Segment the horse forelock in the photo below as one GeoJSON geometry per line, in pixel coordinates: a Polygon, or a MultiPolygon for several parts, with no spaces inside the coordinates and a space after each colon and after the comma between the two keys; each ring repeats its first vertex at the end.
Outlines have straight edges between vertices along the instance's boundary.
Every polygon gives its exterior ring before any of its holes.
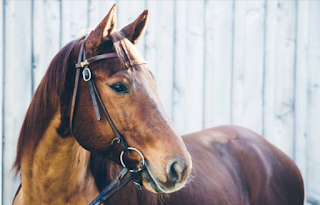
{"type": "Polygon", "coordinates": [[[69,111],[67,103],[69,103],[71,98],[73,85],[74,78],[70,77],[71,70],[70,67],[74,68],[71,61],[73,52],[79,43],[84,37],[82,37],[69,43],[58,52],[51,62],[42,80],[33,96],[32,100],[26,113],[24,121],[21,128],[17,146],[17,153],[15,161],[12,167],[12,171],[14,171],[16,177],[18,173],[20,172],[22,156],[34,151],[38,143],[41,139],[44,133],[56,111],[60,105],[61,115],[61,125],[58,132],[67,128],[61,129],[64,127],[66,119],[64,119],[69,111]]]}
{"type": "Polygon", "coordinates": [[[129,69],[135,69],[144,68],[143,63],[144,63],[144,59],[128,38],[126,38],[122,31],[115,31],[110,34],[110,37],[113,43],[114,49],[118,56],[118,58],[123,66],[124,66],[129,69]]]}

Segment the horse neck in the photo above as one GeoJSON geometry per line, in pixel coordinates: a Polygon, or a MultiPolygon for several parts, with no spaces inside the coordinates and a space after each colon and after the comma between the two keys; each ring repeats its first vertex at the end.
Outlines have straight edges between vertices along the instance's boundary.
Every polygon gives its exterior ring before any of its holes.
{"type": "Polygon", "coordinates": [[[27,154],[22,161],[21,166],[22,192],[24,204],[56,204],[75,203],[74,199],[85,200],[81,202],[85,204],[87,199],[78,198],[79,193],[84,198],[83,193],[95,195],[99,193],[94,185],[94,181],[89,166],[90,153],[80,146],[74,137],[68,136],[63,138],[56,132],[61,122],[60,118],[60,109],[58,109],[40,141],[33,152],[27,154]]]}

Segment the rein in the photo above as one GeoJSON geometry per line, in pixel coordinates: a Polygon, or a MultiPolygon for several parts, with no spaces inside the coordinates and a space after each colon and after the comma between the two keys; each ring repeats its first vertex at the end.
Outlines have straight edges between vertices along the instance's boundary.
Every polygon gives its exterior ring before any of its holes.
{"type": "Polygon", "coordinates": [[[113,181],[108,185],[104,189],[89,205],[99,205],[112,196],[132,180],[134,180],[134,184],[137,189],[141,190],[142,186],[142,182],[141,177],[139,173],[145,166],[145,162],[143,154],[137,149],[132,147],[129,147],[124,138],[119,132],[116,128],[103,102],[98,90],[92,77],[92,74],[89,65],[94,62],[105,59],[114,58],[118,57],[117,53],[109,53],[98,55],[88,59],[86,59],[85,54],[85,42],[89,35],[88,34],[83,41],[81,45],[78,57],[78,61],[75,65],[76,70],[74,87],[71,107],[70,120],[70,130],[72,135],[74,136],[73,131],[73,121],[75,109],[78,90],[80,78],[80,72],[82,72],[83,79],[88,85],[91,97],[97,120],[100,121],[101,117],[99,106],[100,105],[107,120],[115,136],[111,143],[113,145],[115,141],[120,146],[122,150],[120,156],[120,161],[123,167],[124,167],[113,181]],[[129,153],[130,150],[135,151],[142,157],[142,161],[140,163],[140,168],[136,169],[130,169],[124,164],[123,160],[123,156],[124,152],[129,153]],[[124,179],[128,172],[132,172],[132,175],[124,179]]]}

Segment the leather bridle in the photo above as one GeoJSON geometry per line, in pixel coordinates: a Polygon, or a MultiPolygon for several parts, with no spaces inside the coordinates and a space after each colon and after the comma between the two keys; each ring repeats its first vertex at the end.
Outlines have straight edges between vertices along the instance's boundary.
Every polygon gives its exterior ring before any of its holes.
{"type": "Polygon", "coordinates": [[[91,71],[89,65],[94,62],[105,59],[114,58],[118,57],[117,53],[109,53],[98,55],[88,59],[86,59],[85,54],[85,44],[86,40],[89,35],[83,40],[80,49],[77,64],[75,64],[76,71],[74,88],[73,93],[71,108],[70,119],[70,131],[73,136],[73,120],[75,108],[78,89],[80,77],[80,71],[82,71],[83,78],[88,84],[91,97],[97,120],[100,121],[101,119],[101,114],[100,114],[98,102],[100,105],[111,128],[115,136],[115,138],[123,151],[128,152],[128,146],[123,136],[119,132],[112,121],[110,116],[102,100],[98,90],[92,77],[91,71]]]}
{"type": "Polygon", "coordinates": [[[95,112],[96,118],[99,122],[101,120],[101,116],[99,108],[99,104],[102,109],[105,116],[115,136],[111,143],[113,145],[116,141],[122,149],[120,156],[121,163],[124,168],[122,170],[117,176],[100,194],[97,198],[90,203],[90,205],[96,205],[102,203],[109,198],[123,187],[132,180],[134,180],[134,184],[137,188],[141,190],[142,184],[141,177],[138,173],[144,168],[145,164],[144,157],[141,152],[137,148],[129,147],[124,138],[119,132],[116,128],[104,104],[97,88],[94,81],[90,68],[90,64],[97,61],[105,59],[116,58],[118,57],[117,53],[109,53],[98,55],[88,59],[86,59],[85,54],[85,42],[89,35],[89,33],[82,43],[80,49],[77,62],[75,65],[76,70],[74,87],[72,100],[71,104],[70,121],[70,132],[74,137],[73,128],[73,121],[75,110],[77,96],[80,78],[80,73],[82,73],[83,79],[88,85],[95,112]],[[130,169],[125,166],[122,159],[124,152],[128,152],[131,150],[136,151],[142,158],[139,169],[130,169]],[[130,170],[133,174],[122,181],[121,181],[126,175],[130,170]],[[118,184],[117,188],[114,186],[118,184]]]}

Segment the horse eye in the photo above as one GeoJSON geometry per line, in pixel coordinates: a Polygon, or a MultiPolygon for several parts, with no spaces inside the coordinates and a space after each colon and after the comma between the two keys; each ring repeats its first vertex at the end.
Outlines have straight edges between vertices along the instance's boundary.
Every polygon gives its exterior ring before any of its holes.
{"type": "Polygon", "coordinates": [[[130,92],[128,86],[122,83],[116,83],[110,86],[110,87],[115,93],[120,94],[128,93],[130,92]]]}

